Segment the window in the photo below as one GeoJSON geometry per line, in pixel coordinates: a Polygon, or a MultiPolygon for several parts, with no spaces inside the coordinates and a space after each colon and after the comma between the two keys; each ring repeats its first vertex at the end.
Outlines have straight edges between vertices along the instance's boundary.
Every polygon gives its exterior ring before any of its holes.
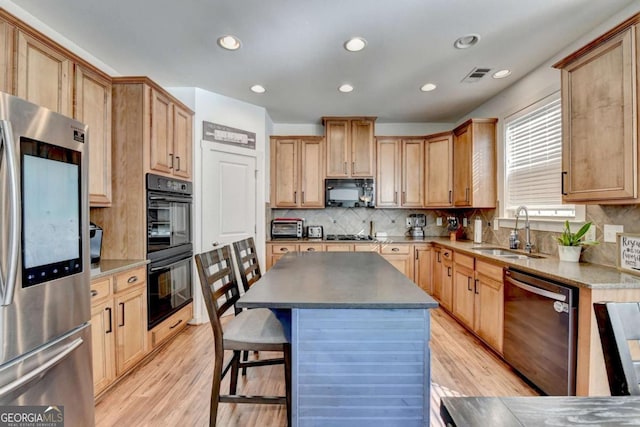
{"type": "Polygon", "coordinates": [[[505,156],[505,195],[504,200],[505,216],[513,218],[517,207],[524,205],[528,208],[529,216],[544,219],[573,219],[576,215],[575,205],[562,204],[561,186],[562,146],[561,105],[559,95],[554,94],[506,118],[504,126],[505,156]]]}

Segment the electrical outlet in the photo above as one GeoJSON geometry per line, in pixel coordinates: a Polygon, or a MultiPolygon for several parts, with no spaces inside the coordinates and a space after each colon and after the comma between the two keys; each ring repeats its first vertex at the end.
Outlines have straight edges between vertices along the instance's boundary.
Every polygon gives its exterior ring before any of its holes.
{"type": "Polygon", "coordinates": [[[593,224],[591,224],[591,225],[586,233],[585,232],[584,239],[586,241],[595,241],[596,239],[596,226],[593,224]]]}
{"type": "Polygon", "coordinates": [[[624,228],[623,225],[615,225],[605,224],[604,227],[604,242],[613,243],[617,242],[616,241],[616,233],[620,233],[624,232],[624,228]]]}
{"type": "Polygon", "coordinates": [[[468,220],[465,216],[463,219],[463,227],[467,227],[468,225],[468,220]]]}
{"type": "Polygon", "coordinates": [[[436,220],[436,224],[437,226],[441,226],[443,225],[443,221],[442,217],[437,217],[436,220]]]}
{"type": "Polygon", "coordinates": [[[496,217],[493,222],[493,227],[494,231],[498,231],[499,229],[499,221],[496,217]]]}
{"type": "Polygon", "coordinates": [[[411,220],[408,216],[406,219],[406,225],[407,227],[411,227],[412,226],[411,221],[411,220]]]}

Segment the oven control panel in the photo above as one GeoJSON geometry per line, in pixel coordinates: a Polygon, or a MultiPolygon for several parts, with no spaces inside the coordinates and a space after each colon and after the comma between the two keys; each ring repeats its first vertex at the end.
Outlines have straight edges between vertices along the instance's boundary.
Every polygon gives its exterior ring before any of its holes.
{"type": "Polygon", "coordinates": [[[169,178],[152,174],[147,174],[147,190],[162,192],[190,195],[192,194],[192,182],[169,178]]]}

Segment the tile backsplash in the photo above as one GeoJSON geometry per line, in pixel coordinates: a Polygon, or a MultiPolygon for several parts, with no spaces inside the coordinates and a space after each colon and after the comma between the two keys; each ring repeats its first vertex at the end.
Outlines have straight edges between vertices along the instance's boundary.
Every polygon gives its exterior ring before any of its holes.
{"type": "MultiPolygon", "coordinates": [[[[267,234],[270,230],[269,221],[276,217],[299,217],[305,219],[305,225],[322,225],[326,234],[370,234],[370,221],[373,221],[375,232],[385,232],[390,236],[404,236],[408,231],[405,220],[412,213],[425,213],[427,226],[424,227],[425,237],[448,236],[446,217],[455,215],[461,223],[463,217],[468,219],[468,225],[465,229],[465,238],[473,239],[473,221],[478,215],[483,221],[483,242],[506,247],[511,229],[502,227],[495,231],[491,223],[497,215],[495,209],[418,210],[398,209],[345,208],[307,209],[271,209],[267,208],[268,217],[267,234]],[[436,217],[443,217],[443,226],[436,226],[436,217]]],[[[581,261],[610,266],[616,266],[616,243],[604,243],[604,224],[623,225],[625,233],[640,233],[640,204],[630,205],[586,205],[586,221],[591,221],[596,227],[596,238],[600,244],[583,249],[581,261]]],[[[531,237],[535,252],[557,256],[557,244],[555,239],[560,233],[532,230],[531,237]]]]}

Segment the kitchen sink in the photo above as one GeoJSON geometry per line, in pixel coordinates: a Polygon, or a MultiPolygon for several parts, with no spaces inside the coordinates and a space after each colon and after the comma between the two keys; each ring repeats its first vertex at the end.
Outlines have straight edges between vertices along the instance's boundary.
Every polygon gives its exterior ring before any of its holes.
{"type": "Polygon", "coordinates": [[[542,256],[534,254],[530,254],[524,253],[502,248],[492,247],[472,247],[473,250],[479,252],[483,254],[494,256],[502,258],[513,259],[522,259],[541,258],[545,258],[542,256]]]}

